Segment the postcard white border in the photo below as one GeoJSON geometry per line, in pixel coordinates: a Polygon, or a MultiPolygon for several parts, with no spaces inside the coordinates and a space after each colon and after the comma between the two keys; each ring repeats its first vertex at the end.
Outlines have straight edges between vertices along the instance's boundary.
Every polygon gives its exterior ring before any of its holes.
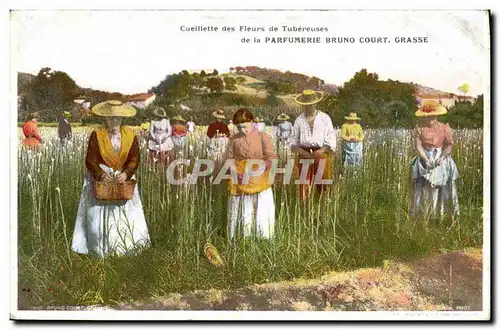
{"type": "MultiPolygon", "coordinates": [[[[491,191],[489,170],[491,157],[490,150],[490,133],[488,129],[490,125],[490,85],[484,93],[485,108],[484,125],[485,130],[484,155],[484,211],[485,215],[484,222],[483,267],[483,307],[486,311],[478,312],[387,312],[383,311],[369,312],[252,312],[212,311],[112,311],[108,310],[82,311],[17,311],[17,203],[16,199],[17,179],[17,139],[10,139],[10,229],[10,273],[12,281],[10,287],[11,301],[11,316],[18,319],[59,320],[382,320],[484,320],[489,318],[490,300],[489,294],[490,284],[490,228],[490,201],[491,191]]],[[[118,1],[111,5],[102,1],[87,1],[78,3],[65,4],[65,9],[77,8],[98,9],[126,8],[133,9],[145,8],[149,1],[118,1]]],[[[320,1],[310,1],[306,3],[298,1],[287,1],[285,6],[274,5],[268,1],[253,1],[251,9],[271,9],[280,7],[290,9],[303,9],[310,8],[320,1]]],[[[347,1],[340,4],[336,3],[337,9],[376,8],[380,9],[385,8],[397,9],[395,4],[402,5],[398,2],[381,2],[377,4],[367,1],[347,1]]],[[[9,133],[13,134],[16,130],[17,124],[15,106],[17,102],[15,93],[10,93],[10,98],[4,98],[4,105],[8,99],[7,108],[12,109],[9,113],[9,133]]],[[[49,2],[19,1],[10,7],[30,9],[38,8],[49,9],[60,9],[57,5],[53,5],[49,2]]],[[[415,3],[404,4],[414,9],[449,9],[452,3],[437,3],[433,1],[420,1],[415,3]]],[[[470,8],[487,8],[493,5],[485,1],[474,1],[473,7],[469,1],[453,1],[453,7],[470,8]]],[[[182,9],[208,8],[203,1],[198,1],[193,5],[186,0],[179,4],[168,4],[171,9],[182,9]]],[[[10,88],[15,91],[16,83],[15,72],[10,72],[10,88]]],[[[228,5],[219,1],[209,7],[215,9],[225,9],[228,5]]],[[[247,4],[230,4],[233,9],[245,9],[251,7],[247,4]]],[[[331,5],[322,0],[315,8],[328,8],[333,9],[331,5]]],[[[163,4],[154,4],[150,9],[162,8],[163,4]]],[[[3,173],[8,173],[6,168],[3,173]]]]}

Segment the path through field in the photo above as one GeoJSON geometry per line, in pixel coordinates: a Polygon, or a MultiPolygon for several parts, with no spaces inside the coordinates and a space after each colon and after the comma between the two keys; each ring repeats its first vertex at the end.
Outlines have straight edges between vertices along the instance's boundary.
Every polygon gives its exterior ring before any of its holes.
{"type": "MultiPolygon", "coordinates": [[[[105,309],[132,310],[229,310],[322,311],[371,311],[394,310],[431,311],[445,310],[478,311],[482,310],[482,250],[478,248],[461,251],[449,252],[406,263],[384,261],[382,268],[366,268],[348,272],[329,273],[318,279],[288,281],[250,286],[234,290],[216,290],[196,291],[184,294],[173,294],[144,301],[123,304],[105,309]]],[[[63,309],[83,309],[67,307],[63,309]]],[[[87,307],[88,311],[97,307],[87,307]]]]}

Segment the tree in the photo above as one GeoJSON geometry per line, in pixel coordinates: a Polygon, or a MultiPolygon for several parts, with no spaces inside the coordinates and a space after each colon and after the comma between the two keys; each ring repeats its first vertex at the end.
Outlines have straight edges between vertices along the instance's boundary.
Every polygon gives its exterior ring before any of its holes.
{"type": "Polygon", "coordinates": [[[458,87],[458,91],[462,93],[464,96],[469,92],[470,88],[469,84],[467,83],[466,83],[462,84],[462,85],[458,87]]]}
{"type": "Polygon", "coordinates": [[[452,127],[467,128],[483,128],[484,99],[483,95],[479,95],[476,99],[474,103],[467,100],[461,100],[456,102],[453,106],[448,109],[448,115],[443,117],[443,121],[449,123],[452,127]]]}
{"type": "Polygon", "coordinates": [[[225,89],[230,90],[237,90],[236,83],[236,79],[232,77],[224,77],[225,89]]]}
{"type": "Polygon", "coordinates": [[[363,122],[371,126],[380,127],[403,126],[407,127],[414,125],[414,113],[416,110],[416,101],[414,95],[414,85],[391,80],[385,81],[380,81],[377,73],[369,73],[365,68],[358,72],[347,82],[339,89],[337,98],[330,96],[323,101],[321,105],[325,111],[329,112],[335,122],[339,124],[344,121],[343,117],[350,112],[356,112],[363,118],[363,122]]]}
{"type": "Polygon", "coordinates": [[[41,120],[56,120],[63,111],[71,111],[73,106],[73,101],[79,92],[79,88],[71,77],[64,72],[59,71],[55,71],[48,67],[42,68],[29,86],[23,105],[24,109],[32,112],[36,111],[39,115],[41,120]]]}
{"type": "Polygon", "coordinates": [[[207,75],[205,71],[206,70],[201,70],[200,74],[201,78],[205,78],[207,75]]]}
{"type": "Polygon", "coordinates": [[[214,69],[213,68],[213,72],[212,75],[217,76],[219,74],[218,70],[214,69]]]}
{"type": "Polygon", "coordinates": [[[224,88],[224,84],[222,79],[219,77],[210,77],[207,81],[207,87],[211,92],[212,93],[220,93],[222,92],[224,88]]]}

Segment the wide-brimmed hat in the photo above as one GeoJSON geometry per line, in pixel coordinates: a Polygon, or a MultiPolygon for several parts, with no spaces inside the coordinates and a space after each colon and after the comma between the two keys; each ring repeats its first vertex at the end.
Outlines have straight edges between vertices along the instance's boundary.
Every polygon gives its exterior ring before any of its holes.
{"type": "Polygon", "coordinates": [[[67,111],[64,111],[63,116],[66,118],[71,118],[71,113],[67,111]]]}
{"type": "Polygon", "coordinates": [[[92,107],[92,113],[99,116],[112,117],[132,117],[136,115],[136,109],[132,106],[126,103],[124,103],[118,100],[110,100],[98,104],[92,107]]]}
{"type": "Polygon", "coordinates": [[[415,116],[419,117],[423,117],[436,116],[447,114],[447,109],[436,101],[432,100],[428,100],[423,102],[423,103],[418,109],[415,114],[415,116]]]}
{"type": "Polygon", "coordinates": [[[152,112],[154,116],[162,118],[166,118],[167,116],[166,110],[162,107],[155,107],[152,112]]]}
{"type": "Polygon", "coordinates": [[[224,119],[226,118],[225,115],[224,111],[220,109],[217,110],[213,112],[212,111],[212,116],[219,119],[224,119]]]}
{"type": "Polygon", "coordinates": [[[181,115],[177,115],[173,117],[172,120],[173,121],[179,121],[186,122],[186,121],[181,115]]]}
{"type": "Polygon", "coordinates": [[[300,105],[311,105],[319,103],[322,99],[324,95],[323,92],[319,91],[309,90],[304,90],[302,93],[295,98],[295,103],[299,104],[300,105]]]}
{"type": "Polygon", "coordinates": [[[287,121],[290,117],[285,113],[280,114],[279,117],[278,115],[276,119],[279,121],[287,121]]]}
{"type": "Polygon", "coordinates": [[[357,116],[357,114],[353,112],[350,112],[348,116],[345,116],[345,119],[350,120],[361,120],[361,118],[357,116]]]}

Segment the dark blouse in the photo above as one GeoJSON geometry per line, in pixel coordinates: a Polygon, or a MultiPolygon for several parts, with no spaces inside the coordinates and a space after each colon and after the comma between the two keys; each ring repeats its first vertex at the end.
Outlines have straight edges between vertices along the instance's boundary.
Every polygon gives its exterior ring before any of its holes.
{"type": "Polygon", "coordinates": [[[218,130],[219,134],[225,134],[228,138],[229,136],[229,131],[228,127],[225,123],[221,122],[212,122],[209,126],[207,130],[207,135],[209,138],[213,138],[217,133],[218,130]]]}

